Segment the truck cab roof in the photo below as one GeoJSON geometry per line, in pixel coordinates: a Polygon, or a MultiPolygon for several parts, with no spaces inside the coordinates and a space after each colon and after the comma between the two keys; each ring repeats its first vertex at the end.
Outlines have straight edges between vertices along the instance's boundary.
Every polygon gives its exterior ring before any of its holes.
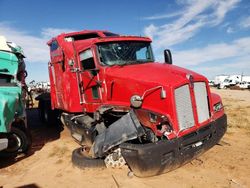
{"type": "Polygon", "coordinates": [[[57,40],[59,42],[60,40],[73,41],[74,41],[79,44],[80,43],[86,43],[83,45],[88,46],[87,43],[91,44],[104,42],[119,41],[125,41],[123,40],[132,41],[140,41],[151,42],[151,39],[147,38],[149,37],[144,37],[125,35],[121,35],[113,33],[108,31],[96,30],[84,30],[82,31],[77,32],[63,33],[61,34],[56,37],[52,38],[47,44],[50,46],[51,45],[53,41],[57,40]]]}

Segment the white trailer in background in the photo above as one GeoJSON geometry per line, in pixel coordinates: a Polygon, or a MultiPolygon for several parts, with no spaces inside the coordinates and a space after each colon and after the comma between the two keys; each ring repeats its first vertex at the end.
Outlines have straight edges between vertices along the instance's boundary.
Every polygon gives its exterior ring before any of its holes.
{"type": "Polygon", "coordinates": [[[244,82],[250,82],[250,76],[243,76],[241,81],[244,82]]]}
{"type": "Polygon", "coordinates": [[[249,88],[250,84],[250,76],[238,75],[218,75],[217,77],[216,75],[214,82],[214,86],[220,89],[227,88],[231,87],[229,86],[234,86],[236,85],[243,89],[245,89],[249,88]]]}
{"type": "Polygon", "coordinates": [[[236,85],[238,86],[242,89],[250,89],[250,82],[242,81],[244,82],[240,82],[239,84],[236,85]]]}
{"type": "Polygon", "coordinates": [[[214,82],[214,86],[220,88],[221,83],[224,82],[225,79],[229,77],[228,75],[219,75],[215,76],[214,82]]]}
{"type": "Polygon", "coordinates": [[[242,76],[241,82],[237,84],[241,89],[250,89],[250,76],[242,76]]]}
{"type": "Polygon", "coordinates": [[[225,88],[229,88],[230,86],[234,86],[242,81],[242,75],[231,75],[223,81],[220,85],[220,87],[219,85],[220,89],[225,88]]]}
{"type": "Polygon", "coordinates": [[[38,82],[35,87],[36,89],[40,89],[49,91],[50,89],[50,82],[38,82]]]}

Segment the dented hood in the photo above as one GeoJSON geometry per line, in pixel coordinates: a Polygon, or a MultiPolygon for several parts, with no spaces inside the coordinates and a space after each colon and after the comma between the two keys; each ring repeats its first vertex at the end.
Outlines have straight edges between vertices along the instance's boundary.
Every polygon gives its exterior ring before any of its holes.
{"type": "Polygon", "coordinates": [[[21,88],[19,87],[4,87],[0,86],[0,132],[6,132],[10,131],[10,125],[14,118],[17,111],[17,115],[21,113],[23,108],[20,96],[21,94],[21,88]]]}

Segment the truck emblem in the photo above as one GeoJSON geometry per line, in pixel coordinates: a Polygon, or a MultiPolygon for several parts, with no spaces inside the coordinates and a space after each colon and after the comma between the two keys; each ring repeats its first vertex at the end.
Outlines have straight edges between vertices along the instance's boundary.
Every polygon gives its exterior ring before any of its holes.
{"type": "Polygon", "coordinates": [[[194,79],[192,74],[187,74],[186,77],[189,81],[189,84],[192,89],[194,86],[194,79]]]}

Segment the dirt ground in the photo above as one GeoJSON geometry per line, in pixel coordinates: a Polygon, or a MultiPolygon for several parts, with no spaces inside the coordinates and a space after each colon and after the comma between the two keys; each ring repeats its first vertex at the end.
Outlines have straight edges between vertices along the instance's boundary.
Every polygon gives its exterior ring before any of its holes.
{"type": "Polygon", "coordinates": [[[81,170],[71,165],[71,152],[78,146],[71,137],[68,130],[52,126],[45,126],[39,122],[37,110],[33,109],[28,111],[29,123],[32,133],[33,143],[32,148],[28,156],[20,156],[14,160],[10,160],[0,159],[0,187],[6,188],[19,187],[110,187],[158,187],[228,187],[250,187],[250,91],[222,90],[211,89],[222,96],[228,118],[229,127],[227,132],[222,141],[204,154],[191,162],[171,172],[159,176],[147,178],[140,178],[134,177],[130,178],[127,176],[128,168],[117,169],[81,170]]]}

